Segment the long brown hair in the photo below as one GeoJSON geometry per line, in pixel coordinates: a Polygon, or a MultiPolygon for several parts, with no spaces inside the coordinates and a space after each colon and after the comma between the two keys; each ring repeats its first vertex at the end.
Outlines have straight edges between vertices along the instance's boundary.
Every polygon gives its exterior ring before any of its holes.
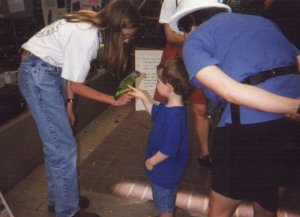
{"type": "Polygon", "coordinates": [[[130,56],[126,55],[124,49],[124,44],[122,34],[122,28],[137,28],[140,23],[140,16],[137,8],[133,5],[131,1],[127,0],[110,0],[103,9],[98,12],[91,11],[87,10],[82,10],[75,12],[67,14],[63,17],[69,22],[87,22],[98,28],[101,32],[103,36],[104,50],[103,56],[104,60],[104,64],[107,70],[112,73],[116,75],[116,77],[120,77],[119,73],[123,71],[127,66],[130,56]]]}

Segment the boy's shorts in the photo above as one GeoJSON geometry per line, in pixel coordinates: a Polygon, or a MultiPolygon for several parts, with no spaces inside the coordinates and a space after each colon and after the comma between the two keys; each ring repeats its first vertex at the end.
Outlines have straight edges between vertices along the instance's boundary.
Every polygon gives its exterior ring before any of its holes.
{"type": "Polygon", "coordinates": [[[160,213],[165,212],[173,212],[175,205],[176,199],[177,187],[170,189],[163,188],[152,183],[151,185],[152,189],[152,194],[154,203],[156,208],[160,213]]]}

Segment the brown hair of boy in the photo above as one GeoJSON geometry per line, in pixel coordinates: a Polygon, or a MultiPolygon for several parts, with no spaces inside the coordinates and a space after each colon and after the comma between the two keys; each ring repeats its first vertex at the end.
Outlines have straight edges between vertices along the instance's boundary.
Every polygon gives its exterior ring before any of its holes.
{"type": "Polygon", "coordinates": [[[189,81],[189,77],[183,61],[181,58],[171,58],[159,64],[157,68],[158,74],[158,78],[164,83],[168,83],[172,85],[176,94],[180,95],[185,99],[188,97],[192,89],[192,87],[189,81]]]}

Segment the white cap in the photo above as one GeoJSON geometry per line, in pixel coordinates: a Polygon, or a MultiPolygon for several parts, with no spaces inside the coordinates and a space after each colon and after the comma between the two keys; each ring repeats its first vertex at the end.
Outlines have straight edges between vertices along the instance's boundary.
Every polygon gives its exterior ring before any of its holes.
{"type": "Polygon", "coordinates": [[[231,12],[231,8],[229,6],[218,2],[218,0],[180,0],[178,3],[178,5],[176,13],[172,16],[170,21],[169,24],[172,30],[176,30],[178,25],[178,21],[184,16],[196,11],[203,9],[214,8],[218,8],[228,10],[226,11],[231,12]]]}

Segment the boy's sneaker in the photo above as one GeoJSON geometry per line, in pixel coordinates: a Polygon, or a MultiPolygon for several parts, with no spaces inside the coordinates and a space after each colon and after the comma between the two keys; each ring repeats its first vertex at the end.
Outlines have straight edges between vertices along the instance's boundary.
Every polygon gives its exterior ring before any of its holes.
{"type": "Polygon", "coordinates": [[[95,213],[89,213],[82,210],[79,211],[72,216],[73,217],[101,217],[101,216],[95,213]]]}
{"type": "MultiPolygon", "coordinates": [[[[81,209],[84,209],[88,207],[89,205],[89,199],[87,197],[83,196],[79,196],[79,205],[81,209]]],[[[54,213],[55,211],[55,206],[53,205],[48,205],[48,211],[54,213]]]]}

